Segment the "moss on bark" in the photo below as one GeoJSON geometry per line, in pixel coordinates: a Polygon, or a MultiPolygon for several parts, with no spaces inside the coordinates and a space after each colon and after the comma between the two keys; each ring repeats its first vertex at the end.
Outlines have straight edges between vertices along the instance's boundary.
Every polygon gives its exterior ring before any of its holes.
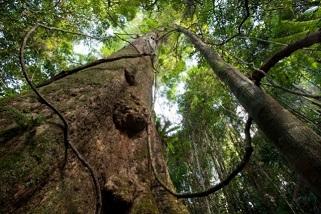
{"type": "MultiPolygon", "coordinates": [[[[128,213],[168,213],[166,210],[173,210],[169,213],[186,213],[181,203],[163,191],[161,195],[155,194],[155,179],[152,174],[147,154],[147,133],[141,128],[135,135],[129,136],[127,130],[117,129],[113,119],[115,107],[119,103],[128,101],[128,97],[135,97],[134,104],[125,115],[131,115],[133,108],[146,119],[150,113],[151,93],[153,73],[150,57],[140,57],[142,58],[125,59],[110,63],[101,64],[66,77],[40,89],[41,93],[62,113],[68,122],[70,135],[69,139],[95,169],[103,192],[107,194],[106,205],[121,204],[128,206],[128,213]],[[124,68],[135,71],[137,85],[129,85],[125,77],[124,68]]],[[[70,151],[64,171],[59,167],[63,164],[64,150],[62,128],[61,121],[45,105],[41,104],[33,94],[25,94],[5,102],[7,107],[14,108],[32,118],[37,115],[42,115],[42,123],[32,126],[21,135],[16,135],[5,143],[0,145],[0,152],[4,155],[0,157],[0,202],[1,212],[30,213],[95,213],[95,194],[91,178],[88,174],[87,169],[83,167],[75,156],[70,151]]],[[[17,126],[17,122],[6,115],[0,130],[4,130],[13,124],[17,126]]],[[[135,53],[135,49],[130,46],[115,54],[128,54],[135,53]]],[[[142,39],[135,43],[141,51],[145,51],[146,40],[142,39]]],[[[163,156],[160,152],[157,159],[162,160],[163,156]]],[[[158,163],[164,167],[165,161],[158,163]]]]}

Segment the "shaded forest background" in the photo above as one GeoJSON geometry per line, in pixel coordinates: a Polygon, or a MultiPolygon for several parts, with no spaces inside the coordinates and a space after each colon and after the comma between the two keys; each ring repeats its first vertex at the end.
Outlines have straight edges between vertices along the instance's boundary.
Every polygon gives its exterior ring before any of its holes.
{"type": "MultiPolygon", "coordinates": [[[[232,64],[249,77],[262,66],[267,59],[289,44],[301,40],[313,32],[321,31],[321,10],[320,1],[289,0],[280,1],[222,0],[215,1],[198,0],[112,1],[95,0],[57,1],[35,1],[0,1],[0,88],[1,102],[29,90],[21,72],[18,58],[21,42],[28,29],[39,22],[43,27],[37,31],[29,42],[25,55],[30,77],[36,85],[44,82],[60,72],[109,55],[139,36],[155,30],[168,31],[174,23],[182,25],[194,32],[205,42],[215,48],[225,61],[232,64]]],[[[181,34],[169,31],[167,41],[162,44],[157,54],[155,96],[156,105],[163,104],[169,105],[160,108],[178,109],[173,113],[157,112],[157,125],[166,153],[167,161],[171,177],[178,192],[203,190],[225,178],[241,159],[244,152],[245,135],[244,130],[247,114],[234,97],[215,77],[204,59],[181,34]]],[[[251,129],[254,152],[248,165],[227,187],[212,195],[202,198],[186,199],[185,203],[192,213],[321,213],[321,201],[292,169],[258,128],[254,124],[251,129]]],[[[321,135],[321,99],[321,48],[319,43],[298,50],[280,61],[272,67],[261,83],[261,88],[278,100],[282,105],[310,127],[317,133],[321,135]]]]}

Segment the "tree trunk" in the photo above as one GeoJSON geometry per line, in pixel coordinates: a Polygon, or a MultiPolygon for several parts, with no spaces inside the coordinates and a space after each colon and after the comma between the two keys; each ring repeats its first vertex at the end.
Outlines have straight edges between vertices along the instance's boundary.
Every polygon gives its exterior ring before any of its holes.
{"type": "MultiPolygon", "coordinates": [[[[194,157],[193,159],[195,160],[196,168],[195,166],[196,176],[195,175],[197,182],[200,186],[202,191],[203,191],[206,189],[204,172],[202,170],[201,164],[199,158],[199,150],[195,144],[196,140],[192,140],[196,138],[195,137],[192,133],[192,138],[191,142],[192,146],[192,154],[194,157]]],[[[198,208],[204,211],[201,212],[204,214],[212,214],[208,196],[200,199],[200,201],[204,203],[198,208]]]]}
{"type": "Polygon", "coordinates": [[[215,73],[229,88],[267,137],[271,140],[281,153],[301,176],[315,193],[321,197],[321,137],[304,124],[288,111],[279,104],[278,102],[268,95],[235,68],[223,61],[221,57],[192,33],[182,27],[178,27],[177,30],[185,34],[206,59],[215,73]]]}
{"type": "MultiPolygon", "coordinates": [[[[115,53],[112,57],[141,53],[146,55],[134,58],[125,58],[87,68],[67,76],[41,88],[40,92],[53,103],[66,118],[69,124],[70,140],[94,168],[98,176],[102,197],[102,213],[187,213],[186,209],[181,202],[163,190],[158,184],[153,176],[148,155],[146,127],[150,126],[155,134],[155,125],[150,123],[153,75],[152,59],[155,52],[156,42],[151,35],[136,40],[130,45],[115,53]]],[[[70,150],[64,170],[64,152],[62,124],[58,117],[53,113],[32,94],[28,93],[12,99],[1,101],[0,122],[0,213],[95,213],[96,198],[92,180],[87,170],[70,150]]],[[[170,183],[159,138],[154,134],[151,138],[154,150],[154,156],[160,175],[170,183]]]]}

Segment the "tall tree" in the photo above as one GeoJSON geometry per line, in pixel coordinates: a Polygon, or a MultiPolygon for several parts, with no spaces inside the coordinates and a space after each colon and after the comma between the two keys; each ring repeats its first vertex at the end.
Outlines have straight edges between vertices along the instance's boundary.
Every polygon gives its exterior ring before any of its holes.
{"type": "Polygon", "coordinates": [[[218,77],[227,85],[259,127],[272,141],[284,156],[315,192],[321,197],[321,188],[319,180],[321,179],[321,137],[317,134],[288,111],[282,107],[279,103],[260,89],[251,81],[230,65],[224,62],[219,55],[215,52],[207,45],[200,40],[196,35],[184,28],[178,26],[177,30],[185,34],[195,46],[204,56],[218,77]]]}
{"type": "Polygon", "coordinates": [[[186,213],[186,208],[174,197],[185,198],[191,213],[289,213],[317,213],[321,208],[321,201],[310,190],[320,195],[320,112],[321,77],[320,72],[320,25],[321,9],[319,1],[288,0],[284,1],[212,0],[143,0],[120,1],[90,0],[64,1],[56,0],[0,1],[0,105],[0,212],[92,212],[97,211],[123,213],[186,213]],[[168,98],[176,101],[183,120],[177,127],[171,127],[169,122],[162,123],[152,115],[152,91],[159,82],[160,77],[168,98]],[[92,44],[88,54],[76,53],[75,48],[92,44]],[[245,123],[246,112],[255,120],[252,129],[253,140],[250,134],[251,118],[245,123]],[[155,34],[144,34],[161,29],[169,30],[162,36],[155,34]],[[189,28],[172,27],[173,21],[189,28]],[[172,186],[168,174],[170,173],[177,190],[172,186]],[[153,124],[156,119],[159,136],[153,124]],[[159,49],[158,42],[166,40],[159,49]],[[192,41],[188,43],[182,32],[192,41]],[[210,72],[211,66],[218,79],[210,72]],[[103,56],[109,57],[94,61],[103,56]]]}
{"type": "MultiPolygon", "coordinates": [[[[104,60],[93,63],[63,77],[39,89],[39,95],[44,97],[38,97],[30,93],[15,98],[2,101],[1,114],[1,173],[0,177],[1,187],[1,212],[8,213],[44,213],[54,211],[92,213],[102,205],[102,213],[187,213],[181,202],[161,188],[154,178],[150,169],[147,145],[148,140],[159,142],[154,126],[151,122],[152,113],[151,106],[152,98],[151,91],[154,76],[153,63],[157,46],[157,34],[154,33],[135,40],[131,44],[104,60]],[[66,160],[61,144],[64,140],[67,148],[71,148],[66,160]],[[63,118],[59,118],[44,103],[50,103],[63,118]]],[[[156,143],[154,148],[155,158],[158,170],[171,186],[160,143],[156,143]]],[[[22,62],[24,67],[24,58],[22,62]]]]}

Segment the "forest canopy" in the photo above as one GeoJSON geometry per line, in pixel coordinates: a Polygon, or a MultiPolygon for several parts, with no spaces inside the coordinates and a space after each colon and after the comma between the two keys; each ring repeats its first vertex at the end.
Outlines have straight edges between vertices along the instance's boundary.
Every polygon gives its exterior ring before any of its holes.
{"type": "Polygon", "coordinates": [[[140,37],[152,32],[158,32],[163,38],[156,53],[153,103],[156,114],[155,123],[164,149],[170,176],[177,192],[194,192],[203,191],[225,179],[243,159],[247,140],[251,141],[253,152],[249,161],[223,189],[205,197],[185,199],[184,202],[191,213],[321,213],[321,199],[294,170],[254,121],[251,127],[246,126],[249,117],[247,112],[230,90],[213,72],[207,60],[182,32],[175,30],[176,26],[181,26],[193,33],[205,44],[212,48],[225,62],[232,65],[316,133],[321,136],[321,3],[317,0],[263,0],[259,1],[249,0],[104,0],[41,0],[11,1],[1,0],[0,8],[0,102],[30,92],[30,86],[24,78],[19,61],[19,49],[26,34],[32,27],[38,24],[38,28],[30,38],[24,53],[24,57],[30,79],[35,86],[43,84],[63,71],[67,72],[77,67],[108,56],[140,37]]]}

